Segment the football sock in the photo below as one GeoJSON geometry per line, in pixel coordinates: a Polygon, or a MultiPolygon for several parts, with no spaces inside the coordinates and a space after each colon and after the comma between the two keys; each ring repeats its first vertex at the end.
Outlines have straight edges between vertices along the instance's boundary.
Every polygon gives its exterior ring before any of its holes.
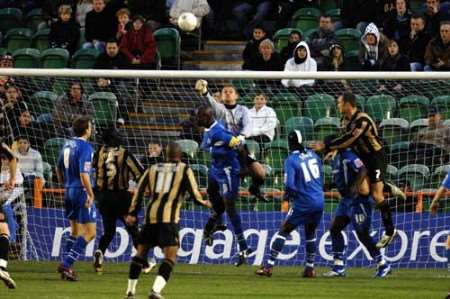
{"type": "Polygon", "coordinates": [[[344,259],[345,242],[342,234],[341,231],[336,231],[332,229],[331,231],[332,247],[334,259],[335,261],[338,260],[343,261],[344,259]]]}
{"type": "Polygon", "coordinates": [[[212,214],[214,215],[211,215],[206,224],[204,230],[204,235],[209,236],[212,232],[217,221],[219,216],[216,214],[212,214]]]}
{"type": "Polygon", "coordinates": [[[244,237],[242,228],[241,224],[241,220],[239,214],[237,213],[233,213],[233,215],[229,216],[230,222],[231,222],[233,226],[234,232],[236,236],[240,251],[247,250],[248,248],[247,243],[244,237]]]}
{"type": "Polygon", "coordinates": [[[370,235],[369,231],[365,230],[363,231],[357,231],[357,235],[359,240],[365,246],[372,258],[374,258],[378,263],[377,257],[381,257],[382,259],[382,256],[379,250],[376,246],[376,242],[370,235]]]}
{"type": "Polygon", "coordinates": [[[132,280],[136,280],[139,278],[145,259],[136,256],[134,257],[133,257],[130,265],[129,274],[129,279],[132,280]]]}
{"type": "Polygon", "coordinates": [[[392,219],[391,209],[390,209],[389,205],[386,200],[379,204],[378,203],[378,207],[380,211],[383,223],[385,228],[386,234],[387,235],[391,236],[394,232],[394,227],[392,219]]]}
{"type": "Polygon", "coordinates": [[[65,245],[63,255],[63,260],[65,259],[71,250],[76,240],[76,238],[74,236],[70,235],[65,239],[65,245]]]}
{"type": "Polygon", "coordinates": [[[306,243],[306,266],[309,267],[314,267],[315,256],[316,246],[316,238],[312,238],[314,239],[307,239],[305,243],[306,243]]]}
{"type": "Polygon", "coordinates": [[[174,264],[171,260],[165,259],[162,263],[159,268],[158,275],[155,279],[152,289],[153,291],[157,293],[161,293],[162,290],[165,286],[170,277],[170,275],[173,269],[174,265],[174,264]]]}
{"type": "Polygon", "coordinates": [[[137,225],[133,225],[131,226],[126,226],[126,230],[127,230],[132,239],[133,245],[136,249],[137,248],[138,242],[138,227],[137,225]]]}
{"type": "Polygon", "coordinates": [[[447,254],[448,271],[450,271],[450,248],[447,248],[446,252],[447,254]]]}
{"type": "Polygon", "coordinates": [[[128,279],[128,284],[126,294],[130,293],[135,294],[136,292],[136,288],[138,281],[138,279],[128,279]]]}
{"type": "Polygon", "coordinates": [[[0,236],[0,268],[6,270],[8,261],[9,242],[9,238],[8,235],[3,234],[1,235],[0,236]]]}
{"type": "Polygon", "coordinates": [[[279,253],[282,249],[284,246],[284,244],[288,234],[284,232],[279,232],[276,237],[273,243],[272,244],[270,252],[270,256],[267,262],[268,266],[274,266],[276,260],[279,253]]]}
{"type": "Polygon", "coordinates": [[[79,236],[76,240],[67,256],[64,259],[63,263],[64,267],[68,268],[72,267],[74,263],[84,251],[86,247],[87,243],[83,236],[79,236]]]}

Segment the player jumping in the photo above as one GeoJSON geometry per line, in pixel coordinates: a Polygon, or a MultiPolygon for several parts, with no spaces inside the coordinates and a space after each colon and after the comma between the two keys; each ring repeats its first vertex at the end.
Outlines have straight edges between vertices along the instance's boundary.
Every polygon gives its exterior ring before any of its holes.
{"type": "Polygon", "coordinates": [[[151,299],[163,298],[161,292],[168,281],[176,261],[176,257],[179,246],[178,224],[180,219],[180,210],[187,192],[198,202],[208,207],[212,207],[209,201],[203,200],[198,188],[193,172],[186,163],[181,162],[182,154],[180,146],[175,143],[169,143],[166,152],[167,162],[155,164],[148,168],[139,181],[136,192],[133,197],[126,221],[128,225],[135,225],[137,218],[137,214],[140,209],[145,190],[149,192],[150,200],[146,209],[145,220],[145,225],[140,233],[136,254],[132,259],[130,266],[128,285],[125,298],[130,299],[135,298],[137,282],[145,262],[147,254],[150,248],[158,246],[163,250],[164,258],[160,266],[149,297],[151,299]]]}
{"type": "Polygon", "coordinates": [[[315,232],[323,213],[324,202],[322,161],[318,155],[312,151],[304,148],[302,144],[302,136],[300,131],[296,130],[288,134],[288,142],[290,154],[285,161],[284,165],[285,177],[285,199],[292,199],[292,205],[271,247],[270,254],[261,267],[256,271],[256,275],[271,277],[276,259],[290,233],[300,225],[304,225],[305,232],[306,258],[305,268],[303,273],[303,277],[310,278],[315,277],[314,263],[316,248],[316,239],[315,232]]]}
{"type": "Polygon", "coordinates": [[[208,173],[208,194],[213,206],[214,212],[209,219],[204,230],[204,236],[207,244],[212,244],[212,233],[217,222],[221,215],[226,211],[234,230],[236,236],[239,249],[238,260],[234,265],[239,266],[246,262],[246,260],[251,251],[248,247],[243,232],[240,216],[236,209],[236,199],[237,201],[240,182],[240,169],[237,148],[240,144],[240,140],[218,122],[214,118],[212,109],[208,106],[203,106],[198,109],[197,117],[199,126],[204,127],[205,131],[203,138],[202,147],[210,149],[212,157],[211,167],[208,173]]]}
{"type": "Polygon", "coordinates": [[[87,244],[96,237],[96,209],[94,201],[94,195],[91,182],[92,178],[92,168],[93,148],[88,142],[92,132],[92,125],[89,117],[85,116],[80,116],[75,119],[72,126],[75,137],[65,144],[58,159],[57,168],[57,175],[60,183],[64,182],[65,190],[65,216],[69,219],[70,225],[70,235],[67,239],[63,256],[63,261],[56,270],[61,274],[61,278],[70,281],[77,281],[78,279],[72,268],[74,263],[85,250],[87,244]]]}
{"type": "MultiPolygon", "coordinates": [[[[334,218],[331,223],[330,231],[334,258],[334,263],[331,270],[323,275],[327,277],[341,277],[346,275],[345,260],[345,243],[342,232],[349,223],[351,223],[357,234],[359,241],[365,246],[372,258],[376,261],[377,265],[376,277],[385,277],[391,272],[391,268],[380,251],[376,246],[376,241],[370,236],[370,232],[372,212],[372,200],[367,196],[362,196],[358,194],[359,187],[366,176],[367,170],[363,163],[355,153],[350,148],[337,151],[331,161],[334,182],[342,197],[336,210],[334,218]]],[[[334,135],[325,139],[327,140],[334,139],[334,135]]]]}

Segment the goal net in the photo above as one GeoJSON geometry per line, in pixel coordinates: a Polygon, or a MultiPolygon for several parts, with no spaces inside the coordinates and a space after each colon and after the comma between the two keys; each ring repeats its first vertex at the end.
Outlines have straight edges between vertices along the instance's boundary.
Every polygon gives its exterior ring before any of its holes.
{"type": "MultiPolygon", "coordinates": [[[[66,139],[71,137],[70,122],[76,113],[92,114],[96,130],[91,142],[97,148],[101,129],[110,126],[117,126],[125,138],[126,145],[145,165],[149,149],[156,144],[163,146],[170,141],[179,142],[203,192],[206,193],[208,171],[212,157],[200,147],[202,135],[195,127],[195,111],[201,104],[208,104],[208,99],[195,93],[194,87],[197,79],[207,79],[210,93],[220,102],[224,99],[220,92],[224,86],[232,85],[238,93],[238,103],[252,109],[256,98],[264,97],[277,114],[275,119],[254,112],[255,127],[252,134],[258,135],[258,127],[275,123],[273,140],[262,142],[247,137],[246,143],[252,156],[264,165],[267,176],[262,188],[266,201],[257,200],[247,192],[252,180],[246,178],[241,181],[240,196],[237,202],[247,240],[255,252],[250,259],[250,264],[260,264],[285,216],[286,208],[282,201],[283,183],[283,162],[288,154],[286,136],[292,129],[300,129],[306,143],[340,132],[341,124],[335,101],[345,90],[357,94],[358,106],[377,122],[386,147],[389,180],[401,187],[407,194],[406,201],[390,198],[389,203],[392,207],[399,236],[385,251],[386,259],[399,267],[415,267],[437,268],[445,266],[445,245],[450,226],[450,204],[447,198],[442,200],[438,216],[432,217],[428,212],[429,202],[450,168],[450,129],[444,129],[450,126],[450,79],[448,74],[378,73],[313,73],[197,72],[151,72],[56,70],[16,70],[0,69],[0,76],[9,83],[3,86],[7,102],[18,102],[10,115],[10,124],[16,137],[20,136],[28,139],[33,149],[39,151],[44,162],[42,179],[25,180],[24,200],[26,204],[25,221],[20,222],[17,229],[24,237],[15,239],[19,248],[24,247],[22,258],[37,260],[59,260],[63,241],[68,232],[68,222],[64,219],[63,204],[63,191],[57,183],[54,172],[57,156],[66,139]],[[11,89],[15,87],[18,93],[16,100],[11,89]]],[[[203,229],[210,212],[188,200],[181,213],[179,261],[189,263],[230,263],[236,253],[236,244],[230,224],[225,232],[216,232],[213,247],[205,247],[202,237],[203,229]]],[[[328,231],[339,197],[332,182],[331,166],[325,161],[325,212],[317,233],[317,265],[328,265],[332,259],[331,239],[328,231]]],[[[283,265],[298,265],[304,263],[304,229],[298,229],[291,234],[279,259],[283,265]]],[[[345,230],[348,265],[365,267],[373,263],[368,253],[358,241],[354,229],[350,226],[345,230]]],[[[116,237],[105,255],[109,261],[128,261],[132,252],[131,239],[119,224],[116,237]]],[[[372,235],[378,239],[383,231],[378,210],[373,210],[372,235]]],[[[92,241],[87,248],[85,258],[91,258],[95,245],[92,241]]],[[[103,231],[99,216],[98,235],[103,231]]],[[[155,257],[161,257],[161,250],[155,249],[155,257]]]]}

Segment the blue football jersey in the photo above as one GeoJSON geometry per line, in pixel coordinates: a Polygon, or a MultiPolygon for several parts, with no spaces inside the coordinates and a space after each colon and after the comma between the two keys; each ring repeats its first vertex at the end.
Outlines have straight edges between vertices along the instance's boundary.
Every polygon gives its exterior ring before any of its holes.
{"type": "Polygon", "coordinates": [[[92,169],[93,149],[91,145],[86,141],[80,138],[73,138],[65,144],[60,154],[58,161],[58,168],[62,170],[64,174],[64,184],[66,188],[78,188],[83,187],[80,177],[80,173],[89,173],[91,176],[91,183],[92,181],[92,169]]]}
{"type": "Polygon", "coordinates": [[[212,161],[211,166],[213,170],[222,170],[227,167],[231,167],[233,171],[239,171],[239,167],[238,153],[234,145],[236,139],[231,132],[226,130],[223,125],[216,121],[210,128],[205,130],[202,143],[202,148],[210,152],[211,153],[212,161]]]}
{"type": "Polygon", "coordinates": [[[442,186],[445,187],[445,188],[450,190],[450,170],[444,179],[442,183],[442,186]]]}
{"type": "Polygon", "coordinates": [[[364,166],[363,162],[360,159],[353,151],[351,148],[338,152],[335,157],[331,162],[333,177],[336,187],[342,196],[343,197],[351,197],[350,189],[354,182],[360,169],[364,166]]]}
{"type": "Polygon", "coordinates": [[[306,153],[301,153],[297,151],[292,152],[285,161],[284,165],[285,175],[285,190],[293,201],[293,208],[299,210],[318,210],[323,209],[324,202],[323,181],[323,168],[321,159],[316,153],[308,149],[306,153]]]}

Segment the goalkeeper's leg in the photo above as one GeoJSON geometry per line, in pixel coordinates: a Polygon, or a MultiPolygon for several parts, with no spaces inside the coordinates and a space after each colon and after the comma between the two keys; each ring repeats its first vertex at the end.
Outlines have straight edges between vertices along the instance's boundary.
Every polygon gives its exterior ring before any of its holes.
{"type": "Polygon", "coordinates": [[[6,217],[2,211],[0,206],[0,278],[8,288],[13,289],[17,287],[13,279],[11,278],[7,269],[8,262],[9,240],[9,232],[8,227],[6,221],[6,217]]]}
{"type": "Polygon", "coordinates": [[[128,284],[125,297],[127,299],[135,299],[136,289],[137,283],[143,267],[146,260],[145,258],[151,245],[142,243],[138,245],[136,255],[132,259],[130,264],[128,280],[128,284]]]}

